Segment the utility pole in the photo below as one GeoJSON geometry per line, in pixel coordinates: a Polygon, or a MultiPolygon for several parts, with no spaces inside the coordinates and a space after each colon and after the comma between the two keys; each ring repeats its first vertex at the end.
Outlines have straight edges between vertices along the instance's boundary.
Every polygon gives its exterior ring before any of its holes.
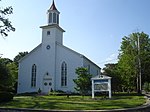
{"type": "Polygon", "coordinates": [[[140,36],[141,35],[137,34],[137,40],[138,54],[138,93],[142,94],[140,93],[142,93],[142,89],[141,76],[141,65],[140,52],[140,36]]]}

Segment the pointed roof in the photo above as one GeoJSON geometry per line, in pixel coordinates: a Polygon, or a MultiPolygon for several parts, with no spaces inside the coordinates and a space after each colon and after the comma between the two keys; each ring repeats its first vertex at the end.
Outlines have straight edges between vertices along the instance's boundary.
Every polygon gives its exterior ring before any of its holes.
{"type": "Polygon", "coordinates": [[[111,77],[104,75],[99,74],[99,75],[92,77],[92,81],[93,80],[99,79],[97,80],[102,79],[111,79],[111,77]]]}
{"type": "Polygon", "coordinates": [[[53,2],[50,8],[50,10],[57,10],[58,11],[55,5],[55,4],[54,0],[53,1],[53,2]]]}

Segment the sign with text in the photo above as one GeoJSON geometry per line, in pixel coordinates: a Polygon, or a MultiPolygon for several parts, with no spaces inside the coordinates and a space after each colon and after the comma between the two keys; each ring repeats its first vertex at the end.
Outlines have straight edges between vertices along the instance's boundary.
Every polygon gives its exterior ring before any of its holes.
{"type": "Polygon", "coordinates": [[[94,84],[94,90],[96,90],[107,91],[108,89],[108,83],[103,83],[101,84],[94,84]]]}

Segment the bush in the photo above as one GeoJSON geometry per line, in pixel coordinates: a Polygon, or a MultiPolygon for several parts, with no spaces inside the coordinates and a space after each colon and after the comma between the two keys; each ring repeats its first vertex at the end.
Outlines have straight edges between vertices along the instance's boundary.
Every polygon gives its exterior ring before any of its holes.
{"type": "Polygon", "coordinates": [[[26,93],[20,93],[16,95],[18,96],[34,96],[38,94],[38,92],[24,92],[26,93]]]}
{"type": "Polygon", "coordinates": [[[13,99],[14,95],[12,92],[7,92],[1,91],[0,94],[0,102],[5,102],[9,101],[13,99]]]}
{"type": "Polygon", "coordinates": [[[42,94],[40,93],[42,92],[40,88],[38,90],[38,94],[42,94]]]}

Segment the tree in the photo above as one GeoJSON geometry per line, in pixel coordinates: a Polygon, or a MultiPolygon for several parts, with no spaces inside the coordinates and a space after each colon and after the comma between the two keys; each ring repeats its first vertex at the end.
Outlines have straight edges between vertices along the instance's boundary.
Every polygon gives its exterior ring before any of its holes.
{"type": "Polygon", "coordinates": [[[8,91],[6,90],[10,91],[15,90],[14,92],[16,92],[16,87],[18,75],[18,68],[16,64],[11,60],[7,58],[0,58],[0,77],[1,77],[0,81],[0,85],[1,91],[8,91]]]}
{"type": "Polygon", "coordinates": [[[7,66],[6,62],[9,64],[11,63],[7,62],[9,59],[4,58],[6,59],[4,59],[0,58],[0,103],[3,102],[9,101],[13,99],[13,95],[14,96],[12,92],[13,90],[13,78],[8,67],[7,66]]]}
{"type": "Polygon", "coordinates": [[[123,88],[127,90],[131,90],[136,88],[139,93],[140,93],[139,89],[140,83],[140,78],[139,76],[141,72],[142,76],[142,84],[147,81],[150,80],[150,75],[149,77],[150,69],[149,71],[150,65],[150,39],[148,35],[143,32],[136,32],[138,33],[133,33],[128,36],[125,36],[122,40],[120,52],[119,57],[118,66],[118,71],[121,76],[121,78],[123,82],[123,88]],[[139,63],[140,60],[140,65],[139,63]]]}
{"type": "Polygon", "coordinates": [[[18,68],[15,62],[11,62],[13,63],[10,63],[6,65],[9,70],[9,72],[12,78],[12,85],[14,89],[15,94],[17,91],[18,77],[18,68]]]}
{"type": "Polygon", "coordinates": [[[2,62],[6,65],[12,63],[13,61],[11,59],[7,58],[0,58],[2,62]]]}
{"type": "Polygon", "coordinates": [[[11,75],[9,70],[4,61],[2,61],[4,60],[0,58],[0,91],[12,91],[13,81],[12,75],[11,75]]]}
{"type": "Polygon", "coordinates": [[[92,75],[88,73],[88,69],[83,67],[80,67],[76,69],[77,79],[75,79],[73,80],[76,85],[75,89],[83,96],[87,94],[91,89],[91,79],[92,75]]]}
{"type": "Polygon", "coordinates": [[[105,64],[105,67],[103,69],[104,72],[102,73],[105,75],[112,77],[111,82],[112,87],[111,85],[112,89],[112,90],[114,93],[117,92],[121,91],[122,84],[121,77],[117,70],[117,64],[116,64],[108,63],[110,64],[105,64]]]}
{"type": "Polygon", "coordinates": [[[26,52],[19,52],[19,53],[16,57],[15,55],[14,61],[17,65],[18,67],[18,64],[19,60],[28,54],[27,50],[26,52]]]}
{"type": "Polygon", "coordinates": [[[0,32],[2,36],[8,36],[8,32],[13,31],[15,31],[15,29],[12,25],[10,20],[9,22],[9,18],[8,20],[7,16],[13,13],[13,9],[10,5],[10,7],[7,7],[3,9],[1,7],[0,12],[0,32]]]}

